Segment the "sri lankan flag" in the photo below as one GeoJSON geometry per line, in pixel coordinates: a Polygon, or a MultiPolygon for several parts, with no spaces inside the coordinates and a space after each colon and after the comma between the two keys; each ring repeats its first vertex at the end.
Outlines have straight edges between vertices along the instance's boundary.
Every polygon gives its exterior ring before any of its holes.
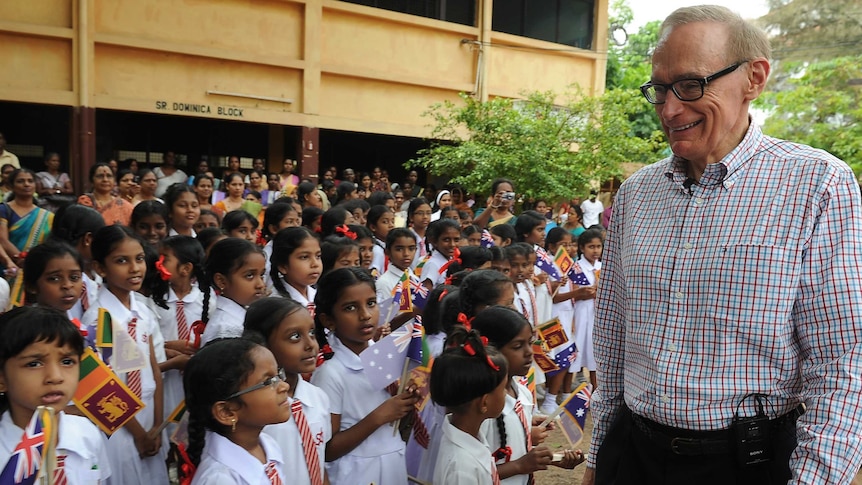
{"type": "Polygon", "coordinates": [[[113,347],[112,321],[110,313],[104,308],[99,308],[98,313],[95,344],[98,347],[113,347]]]}
{"type": "Polygon", "coordinates": [[[398,304],[399,312],[412,311],[411,285],[409,279],[409,271],[404,271],[401,277],[393,289],[393,300],[398,304]]]}
{"type": "Polygon", "coordinates": [[[77,407],[95,424],[106,434],[110,435],[129,421],[144,407],[143,403],[113,372],[91,349],[87,348],[82,357],[80,365],[80,380],[73,400],[77,407]]]}
{"type": "Polygon", "coordinates": [[[560,270],[561,275],[567,275],[571,269],[574,264],[574,261],[571,257],[566,250],[564,246],[561,245],[558,249],[556,253],[554,262],[560,270]]]}

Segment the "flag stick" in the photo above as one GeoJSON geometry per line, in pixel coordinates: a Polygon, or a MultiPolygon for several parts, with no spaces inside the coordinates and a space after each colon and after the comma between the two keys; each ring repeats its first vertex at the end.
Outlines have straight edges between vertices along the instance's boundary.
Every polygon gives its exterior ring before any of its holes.
{"type": "Polygon", "coordinates": [[[431,485],[430,482],[426,482],[419,479],[415,477],[411,476],[408,475],[408,481],[419,485],[431,485]]]}
{"type": "MultiPolygon", "coordinates": [[[[400,395],[404,390],[406,386],[406,382],[409,370],[409,365],[410,359],[408,356],[405,360],[400,381],[399,384],[398,391],[396,395],[400,395]]],[[[397,435],[401,419],[400,418],[394,422],[394,432],[393,436],[397,435]]]]}
{"type": "Polygon", "coordinates": [[[169,424],[173,422],[171,419],[177,412],[180,408],[185,407],[185,400],[184,400],[178,404],[178,405],[164,421],[160,425],[156,433],[157,435],[161,433],[169,424]]]}
{"type": "Polygon", "coordinates": [[[544,428],[549,425],[552,421],[561,415],[565,408],[567,401],[565,401],[558,406],[555,411],[544,420],[542,422],[539,426],[540,428],[544,428]]]}

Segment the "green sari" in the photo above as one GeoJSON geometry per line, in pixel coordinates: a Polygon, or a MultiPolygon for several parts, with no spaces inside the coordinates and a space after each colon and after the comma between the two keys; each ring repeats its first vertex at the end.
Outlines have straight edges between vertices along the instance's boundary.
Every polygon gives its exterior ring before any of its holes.
{"type": "MultiPolygon", "coordinates": [[[[45,240],[50,232],[53,222],[54,213],[38,207],[21,217],[6,204],[0,204],[0,218],[7,220],[9,240],[20,251],[28,251],[45,240]]],[[[24,298],[23,271],[18,271],[11,286],[11,306],[20,306],[24,304],[24,298]]]]}

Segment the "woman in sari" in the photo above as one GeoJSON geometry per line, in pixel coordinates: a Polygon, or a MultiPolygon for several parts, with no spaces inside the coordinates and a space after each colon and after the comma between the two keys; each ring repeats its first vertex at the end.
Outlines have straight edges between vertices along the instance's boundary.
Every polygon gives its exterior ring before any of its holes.
{"type": "Polygon", "coordinates": [[[486,209],[479,209],[476,212],[472,223],[480,228],[490,228],[502,224],[514,225],[517,219],[511,212],[515,196],[513,183],[509,180],[504,178],[497,178],[492,183],[491,195],[488,199],[486,209]]]}
{"type": "Polygon", "coordinates": [[[13,197],[10,201],[0,204],[0,244],[7,256],[7,270],[16,275],[12,286],[11,303],[14,307],[22,305],[24,296],[22,274],[17,269],[23,266],[23,261],[26,251],[41,243],[47,238],[52,226],[54,214],[47,210],[37,207],[34,197],[36,190],[36,176],[34,172],[25,168],[16,170],[10,175],[13,197]]]}
{"type": "Polygon", "coordinates": [[[93,188],[93,192],[82,195],[78,198],[78,203],[93,208],[99,212],[107,225],[118,224],[129,226],[133,204],[111,194],[115,184],[115,177],[108,164],[100,163],[93,166],[89,173],[93,188]]]}

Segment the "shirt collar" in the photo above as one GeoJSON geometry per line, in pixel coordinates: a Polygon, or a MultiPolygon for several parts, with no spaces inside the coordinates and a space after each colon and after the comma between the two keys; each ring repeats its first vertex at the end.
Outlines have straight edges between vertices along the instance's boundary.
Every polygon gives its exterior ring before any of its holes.
{"type": "MultiPolygon", "coordinates": [[[[190,292],[185,296],[182,299],[184,303],[188,304],[199,300],[201,292],[197,285],[192,284],[190,292]]],[[[179,299],[173,289],[169,287],[168,293],[167,302],[174,303],[178,301],[179,299]]]]}
{"type": "MultiPolygon", "coordinates": [[[[206,432],[206,447],[205,452],[218,462],[233,470],[242,476],[250,483],[259,483],[251,477],[265,475],[265,464],[258,461],[255,457],[238,445],[223,436],[211,431],[206,432]]],[[[274,461],[283,466],[282,453],[278,451],[268,434],[260,433],[260,441],[265,453],[267,462],[274,461]]]]}
{"type": "Polygon", "coordinates": [[[487,469],[490,475],[493,460],[488,444],[480,432],[480,436],[472,436],[451,424],[451,420],[452,414],[446,415],[442,430],[445,436],[459,449],[461,454],[474,458],[485,469],[487,469]],[[484,446],[477,446],[478,443],[484,446]]]}
{"type": "Polygon", "coordinates": [[[398,278],[399,279],[403,276],[404,270],[399,269],[395,265],[390,263],[389,267],[386,272],[387,273],[392,275],[398,278]]]}
{"type": "Polygon", "coordinates": [[[311,408],[315,408],[314,397],[311,392],[313,386],[300,377],[295,387],[293,400],[300,400],[304,406],[311,408]]]}
{"type": "Polygon", "coordinates": [[[225,311],[230,316],[241,322],[245,320],[245,309],[237,303],[229,298],[222,296],[218,296],[216,308],[219,310],[225,311]]]}
{"type": "Polygon", "coordinates": [[[360,371],[364,370],[364,367],[360,358],[360,357],[347,347],[332,333],[329,337],[331,347],[332,347],[334,354],[333,358],[338,359],[346,368],[356,371],[360,371]]]}
{"type": "MultiPolygon", "coordinates": [[[[728,189],[726,182],[734,176],[757,152],[763,139],[763,135],[759,125],[749,118],[749,127],[742,141],[718,162],[707,165],[702,177],[700,183],[708,186],[724,183],[728,189]]],[[[688,161],[675,155],[665,160],[665,176],[680,187],[684,187],[689,177],[686,170],[688,161]]]]}
{"type": "MultiPolygon", "coordinates": [[[[57,449],[74,453],[80,456],[87,456],[88,451],[80,435],[80,431],[68,417],[61,411],[56,415],[59,421],[57,449]]],[[[2,416],[0,420],[0,442],[10,453],[21,440],[24,430],[13,423],[11,416],[11,412],[7,410],[2,416]]]]}
{"type": "Polygon", "coordinates": [[[140,318],[140,310],[138,307],[139,303],[133,294],[130,294],[130,307],[126,308],[112,292],[110,292],[106,286],[102,286],[99,291],[99,303],[101,307],[106,309],[110,314],[113,321],[119,321],[125,324],[133,318],[140,318]]]}

